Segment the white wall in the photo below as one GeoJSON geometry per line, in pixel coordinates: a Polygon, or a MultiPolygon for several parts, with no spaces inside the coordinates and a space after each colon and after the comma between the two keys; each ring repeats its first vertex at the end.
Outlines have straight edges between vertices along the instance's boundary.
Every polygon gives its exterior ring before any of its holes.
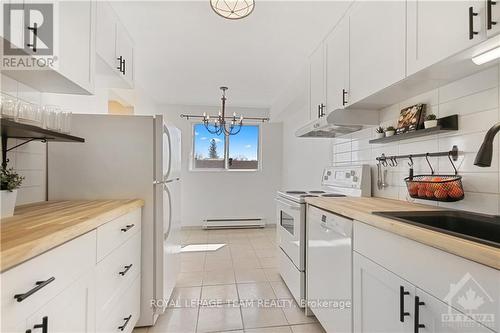
{"type": "Polygon", "coordinates": [[[333,139],[299,138],[295,137],[295,131],[309,121],[309,72],[307,68],[303,68],[297,77],[274,104],[271,110],[271,116],[273,121],[281,121],[283,124],[283,142],[282,155],[283,161],[282,188],[290,190],[299,190],[320,188],[321,182],[321,177],[323,168],[331,164],[331,143],[333,139]]]}
{"type": "MultiPolygon", "coordinates": [[[[398,168],[388,168],[388,187],[382,190],[376,189],[376,157],[382,155],[420,153],[450,150],[453,145],[458,145],[460,156],[456,164],[463,179],[465,199],[455,203],[439,203],[440,206],[492,214],[500,214],[500,151],[499,136],[495,141],[495,149],[492,166],[488,168],[480,168],[473,165],[473,161],[487,130],[500,120],[500,66],[496,65],[488,69],[439,88],[401,102],[380,111],[382,126],[397,125],[397,119],[402,108],[418,103],[427,103],[428,113],[434,113],[439,117],[455,114],[459,114],[459,131],[380,145],[371,145],[367,142],[374,137],[373,129],[363,130],[341,138],[329,139],[310,139],[294,138],[294,130],[307,121],[308,111],[305,96],[298,102],[291,96],[308,95],[307,75],[303,74],[282,96],[271,110],[273,119],[283,119],[283,165],[288,168],[283,177],[283,187],[288,189],[317,187],[321,174],[321,167],[327,165],[360,164],[365,163],[371,165],[373,195],[379,197],[407,200],[407,192],[403,179],[408,176],[409,168],[406,161],[400,161],[398,168]],[[289,106],[283,101],[291,101],[289,106]]],[[[430,160],[436,172],[451,174],[452,168],[447,158],[435,158],[430,160]]],[[[415,159],[415,174],[430,172],[424,159],[415,159]]],[[[431,201],[416,201],[421,203],[438,205],[431,201]]]]}
{"type": "MultiPolygon", "coordinates": [[[[217,114],[219,107],[167,105],[163,105],[159,109],[165,116],[168,122],[172,123],[182,131],[182,220],[184,226],[199,226],[204,218],[249,218],[258,217],[265,218],[267,223],[275,223],[275,206],[274,199],[276,191],[280,188],[281,176],[281,124],[269,123],[261,125],[261,170],[257,171],[190,171],[189,167],[192,148],[192,128],[193,122],[180,118],[180,113],[199,114],[206,112],[212,114],[217,114]]],[[[267,116],[268,112],[264,109],[240,108],[234,108],[228,107],[228,112],[232,114],[232,112],[246,116],[267,116]]]]}
{"type": "MultiPolygon", "coordinates": [[[[46,168],[45,157],[46,155],[45,144],[38,142],[32,142],[8,152],[7,157],[9,160],[8,167],[12,167],[21,175],[26,177],[18,191],[17,205],[46,200],[46,168]]],[[[25,101],[39,104],[41,100],[41,94],[32,88],[9,78],[1,74],[1,80],[0,91],[1,91],[25,101]]],[[[23,142],[24,140],[8,139],[8,148],[12,147],[23,142]]]]}

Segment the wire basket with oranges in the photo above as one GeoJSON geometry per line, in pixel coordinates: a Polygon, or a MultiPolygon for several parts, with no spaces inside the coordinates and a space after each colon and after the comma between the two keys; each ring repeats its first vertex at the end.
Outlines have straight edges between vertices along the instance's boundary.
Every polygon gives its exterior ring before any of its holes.
{"type": "Polygon", "coordinates": [[[419,175],[405,178],[405,180],[410,197],[417,199],[450,202],[458,201],[464,199],[464,192],[462,184],[462,177],[457,175],[419,175]]]}

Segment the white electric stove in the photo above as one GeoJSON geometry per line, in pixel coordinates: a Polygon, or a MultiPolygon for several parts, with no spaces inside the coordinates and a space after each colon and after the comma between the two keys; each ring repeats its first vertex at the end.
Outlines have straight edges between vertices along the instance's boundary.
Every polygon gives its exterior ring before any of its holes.
{"type": "Polygon", "coordinates": [[[278,191],[276,199],[277,203],[277,236],[280,249],[279,253],[279,271],[284,281],[297,302],[301,307],[305,307],[305,271],[306,241],[306,197],[327,197],[331,198],[350,197],[371,197],[371,181],[370,168],[367,164],[357,166],[328,167],[323,171],[322,180],[322,188],[318,190],[302,190],[278,191]]]}

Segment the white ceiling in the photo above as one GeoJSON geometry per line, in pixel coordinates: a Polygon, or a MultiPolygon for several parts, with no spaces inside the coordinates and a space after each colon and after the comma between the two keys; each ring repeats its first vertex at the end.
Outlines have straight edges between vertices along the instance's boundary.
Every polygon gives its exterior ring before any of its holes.
{"type": "Polygon", "coordinates": [[[220,101],[219,85],[229,85],[228,104],[235,106],[269,107],[297,74],[310,54],[345,11],[349,4],[338,1],[274,1],[256,0],[255,10],[248,18],[234,21],[224,19],[215,14],[209,6],[209,1],[135,1],[113,2],[113,6],[135,41],[136,81],[160,104],[218,105],[220,101]]]}

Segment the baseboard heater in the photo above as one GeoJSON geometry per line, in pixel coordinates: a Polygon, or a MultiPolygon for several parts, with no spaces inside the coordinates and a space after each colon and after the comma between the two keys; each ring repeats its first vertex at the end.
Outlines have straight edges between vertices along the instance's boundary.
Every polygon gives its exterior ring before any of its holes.
{"type": "Polygon", "coordinates": [[[233,228],[264,228],[265,224],[264,219],[260,218],[241,218],[233,219],[230,218],[226,219],[207,219],[203,220],[202,229],[223,229],[228,228],[226,229],[233,228]]]}

